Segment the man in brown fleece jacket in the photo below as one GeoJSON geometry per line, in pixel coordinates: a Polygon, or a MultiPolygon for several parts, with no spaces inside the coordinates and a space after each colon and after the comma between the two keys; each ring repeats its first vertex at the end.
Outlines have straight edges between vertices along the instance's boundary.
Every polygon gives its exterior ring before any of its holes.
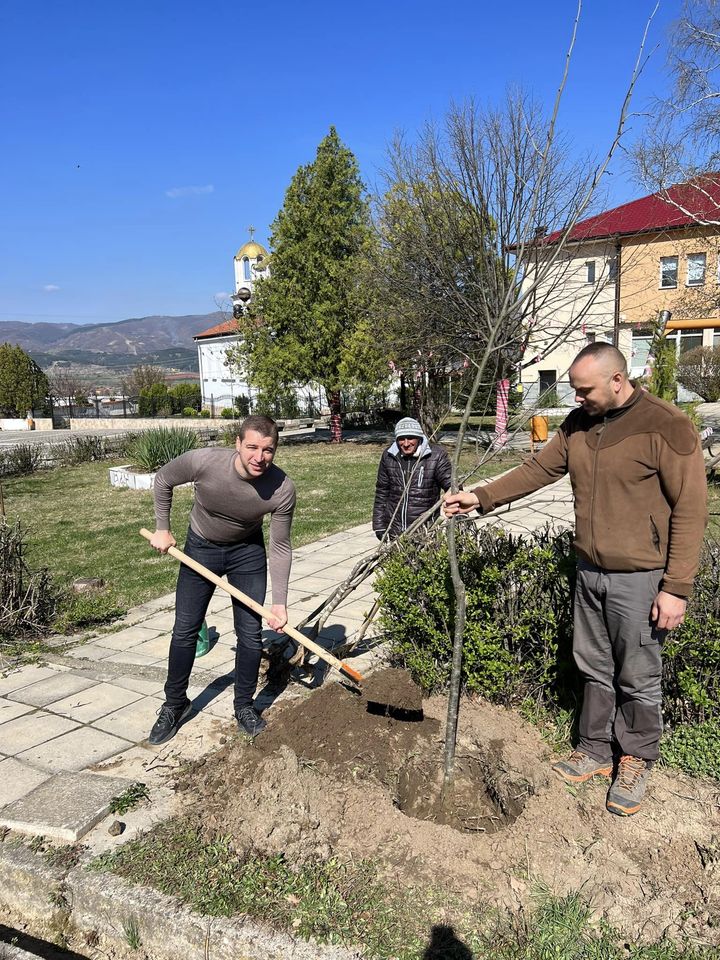
{"type": "Polygon", "coordinates": [[[651,767],[658,756],[662,726],[661,703],[661,644],[667,632],[682,623],[696,572],[707,517],[705,468],[699,439],[693,425],[683,412],[629,382],[624,355],[607,343],[593,343],[579,353],[569,371],[579,408],[569,415],[545,449],[507,475],[483,486],[445,497],[446,516],[478,509],[483,513],[518,499],[570,473],[575,504],[575,547],[578,558],[573,653],[585,685],[577,746],[569,758],[552,766],[567,781],[576,783],[613,772],[613,740],[620,752],[616,775],[607,796],[607,810],[626,817],[639,811],[651,767]]]}

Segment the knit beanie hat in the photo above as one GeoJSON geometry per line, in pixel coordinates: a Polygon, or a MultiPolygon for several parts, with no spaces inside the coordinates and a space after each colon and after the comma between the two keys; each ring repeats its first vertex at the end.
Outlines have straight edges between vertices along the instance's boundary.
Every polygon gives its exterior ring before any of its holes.
{"type": "Polygon", "coordinates": [[[396,439],[409,436],[423,438],[424,432],[420,424],[416,419],[410,417],[406,417],[399,420],[395,427],[394,435],[396,439]]]}

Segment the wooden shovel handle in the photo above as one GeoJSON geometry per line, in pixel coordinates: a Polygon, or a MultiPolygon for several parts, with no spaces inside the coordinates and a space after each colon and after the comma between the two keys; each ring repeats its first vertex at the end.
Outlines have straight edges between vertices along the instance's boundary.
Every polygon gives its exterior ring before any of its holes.
{"type": "MultiPolygon", "coordinates": [[[[230,584],[176,547],[170,547],[168,553],[182,563],[186,565],[267,620],[273,616],[272,611],[262,605],[246,594],[230,584]]],[[[283,629],[285,633],[308,650],[312,652],[337,670],[344,673],[357,683],[362,683],[364,679],[360,673],[328,652],[321,646],[287,623],[283,629]]],[[[139,533],[150,542],[153,535],[149,530],[142,528],[139,533]]]]}

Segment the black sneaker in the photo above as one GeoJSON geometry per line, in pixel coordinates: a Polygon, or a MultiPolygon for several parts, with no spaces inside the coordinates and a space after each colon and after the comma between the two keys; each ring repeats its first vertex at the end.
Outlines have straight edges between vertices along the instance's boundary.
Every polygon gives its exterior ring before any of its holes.
{"type": "Polygon", "coordinates": [[[192,711],[192,704],[188,699],[184,707],[174,708],[164,703],[158,712],[158,718],[152,728],[148,738],[149,744],[154,745],[163,744],[174,737],[183,721],[187,718],[192,711]]]}
{"type": "Polygon", "coordinates": [[[251,704],[240,709],[236,716],[236,718],[240,732],[252,737],[254,737],[263,731],[267,726],[267,722],[263,720],[251,704]]]}

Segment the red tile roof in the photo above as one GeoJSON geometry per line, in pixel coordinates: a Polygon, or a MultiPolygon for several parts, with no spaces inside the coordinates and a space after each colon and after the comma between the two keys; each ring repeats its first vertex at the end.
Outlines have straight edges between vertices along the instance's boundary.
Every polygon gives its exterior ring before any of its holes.
{"type": "Polygon", "coordinates": [[[197,340],[202,338],[219,336],[233,334],[238,334],[238,324],[233,318],[222,322],[194,336],[193,339],[197,340]]]}
{"type": "MultiPolygon", "coordinates": [[[[720,174],[708,174],[685,183],[675,185],[662,192],[649,195],[603,212],[576,224],[570,233],[570,240],[586,240],[606,238],[618,235],[630,235],[678,228],[706,221],[717,223],[720,218],[720,174]]],[[[561,230],[544,237],[543,242],[552,243],[561,236],[561,230]]]]}

